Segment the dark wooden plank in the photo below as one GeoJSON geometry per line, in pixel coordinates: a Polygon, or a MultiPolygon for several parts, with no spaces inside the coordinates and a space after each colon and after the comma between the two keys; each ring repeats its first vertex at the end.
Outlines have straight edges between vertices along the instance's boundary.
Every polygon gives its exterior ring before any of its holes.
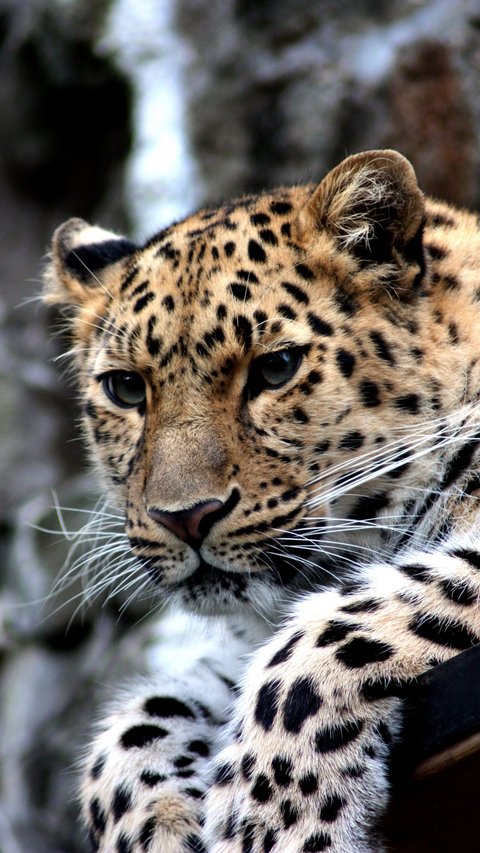
{"type": "Polygon", "coordinates": [[[406,713],[401,757],[404,762],[408,761],[413,765],[417,765],[428,756],[438,752],[480,730],[480,645],[465,651],[445,663],[426,672],[409,691],[406,702],[406,713]]]}
{"type": "Polygon", "coordinates": [[[392,756],[392,771],[394,782],[390,809],[386,817],[384,830],[388,843],[388,850],[397,853],[480,853],[480,820],[478,804],[480,795],[480,645],[427,672],[409,692],[406,701],[406,720],[402,743],[392,756]]]}
{"type": "Polygon", "coordinates": [[[480,753],[477,751],[435,773],[420,777],[413,776],[396,785],[384,829],[389,853],[480,853],[480,830],[479,804],[480,753]]]}

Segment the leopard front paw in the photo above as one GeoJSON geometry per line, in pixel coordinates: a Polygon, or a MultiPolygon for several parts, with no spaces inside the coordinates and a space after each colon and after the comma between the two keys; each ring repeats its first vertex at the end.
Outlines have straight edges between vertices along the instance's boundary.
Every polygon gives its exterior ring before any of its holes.
{"type": "Polygon", "coordinates": [[[209,748],[205,733],[198,727],[182,732],[179,722],[173,729],[171,720],[168,732],[161,724],[141,722],[125,729],[117,720],[115,725],[107,727],[96,739],[93,753],[88,760],[81,790],[82,811],[89,835],[92,850],[104,853],[205,853],[200,837],[209,748]]]}

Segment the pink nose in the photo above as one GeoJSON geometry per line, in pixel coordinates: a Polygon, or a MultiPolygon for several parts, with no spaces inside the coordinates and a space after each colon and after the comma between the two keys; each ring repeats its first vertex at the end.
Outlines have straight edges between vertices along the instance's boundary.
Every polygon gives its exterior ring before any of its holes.
{"type": "Polygon", "coordinates": [[[147,510],[149,516],[155,521],[161,524],[181,539],[194,547],[199,545],[207,535],[214,523],[222,518],[224,514],[223,510],[225,505],[221,500],[213,499],[197,503],[189,509],[176,511],[166,511],[153,507],[147,510]]]}

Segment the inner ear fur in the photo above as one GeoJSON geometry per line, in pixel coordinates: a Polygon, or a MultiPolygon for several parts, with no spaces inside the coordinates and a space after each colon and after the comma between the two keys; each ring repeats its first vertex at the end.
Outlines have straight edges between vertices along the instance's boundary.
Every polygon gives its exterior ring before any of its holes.
{"type": "Polygon", "coordinates": [[[90,224],[79,218],[72,218],[59,227],[53,235],[51,250],[44,272],[44,300],[49,303],[69,305],[80,305],[92,297],[92,288],[102,288],[105,271],[113,264],[134,252],[136,248],[134,243],[123,237],[90,224]]]}
{"type": "Polygon", "coordinates": [[[297,226],[301,242],[308,244],[319,230],[327,231],[342,249],[346,249],[363,264],[386,263],[404,267],[406,263],[416,263],[423,269],[422,233],[424,221],[424,197],[418,186],[414,170],[409,161],[396,151],[386,149],[368,151],[348,157],[328,174],[315,190],[299,215],[297,226]]]}

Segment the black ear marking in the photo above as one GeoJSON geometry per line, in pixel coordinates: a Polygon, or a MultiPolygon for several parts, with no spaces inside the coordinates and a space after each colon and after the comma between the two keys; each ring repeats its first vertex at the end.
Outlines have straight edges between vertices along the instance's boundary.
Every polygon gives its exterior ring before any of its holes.
{"type": "Polygon", "coordinates": [[[68,251],[64,259],[64,265],[73,276],[87,284],[96,273],[105,267],[130,255],[136,250],[135,243],[125,238],[118,238],[88,245],[81,245],[68,251]]]}
{"type": "Polygon", "coordinates": [[[91,298],[92,291],[103,275],[105,269],[126,257],[132,256],[137,250],[136,245],[130,240],[78,218],[71,218],[56,229],[52,239],[51,251],[43,273],[44,285],[44,300],[51,304],[80,306],[91,298]]]}
{"type": "Polygon", "coordinates": [[[417,231],[411,239],[406,244],[404,250],[404,255],[408,263],[418,265],[418,271],[413,281],[413,289],[418,288],[422,282],[426,272],[426,256],[424,244],[424,233],[426,221],[426,217],[423,217],[417,231]]]}

